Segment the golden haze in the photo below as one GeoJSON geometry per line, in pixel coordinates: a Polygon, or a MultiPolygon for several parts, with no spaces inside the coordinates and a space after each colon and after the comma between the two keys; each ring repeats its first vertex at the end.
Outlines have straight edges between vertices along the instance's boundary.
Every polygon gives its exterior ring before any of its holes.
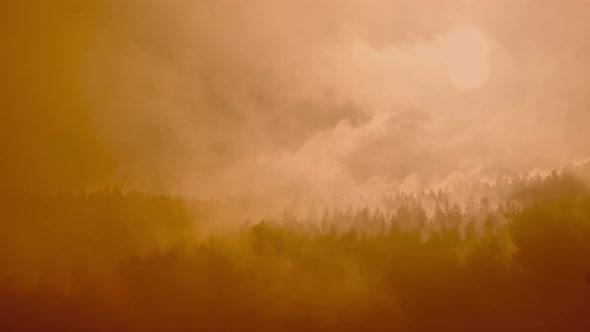
{"type": "Polygon", "coordinates": [[[196,0],[25,0],[0,3],[0,330],[5,331],[302,331],[589,331],[590,299],[590,171],[587,163],[590,152],[589,6],[585,1],[513,0],[476,1],[440,0],[196,0]]]}

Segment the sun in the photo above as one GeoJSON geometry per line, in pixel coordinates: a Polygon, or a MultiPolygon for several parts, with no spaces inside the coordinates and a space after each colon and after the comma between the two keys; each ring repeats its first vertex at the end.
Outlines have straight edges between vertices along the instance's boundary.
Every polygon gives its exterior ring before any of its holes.
{"type": "Polygon", "coordinates": [[[478,88],[485,84],[489,75],[489,62],[488,58],[489,48],[488,40],[484,33],[475,28],[467,27],[462,27],[450,31],[443,39],[443,48],[444,60],[446,64],[450,81],[457,88],[463,90],[473,90],[478,88]]]}

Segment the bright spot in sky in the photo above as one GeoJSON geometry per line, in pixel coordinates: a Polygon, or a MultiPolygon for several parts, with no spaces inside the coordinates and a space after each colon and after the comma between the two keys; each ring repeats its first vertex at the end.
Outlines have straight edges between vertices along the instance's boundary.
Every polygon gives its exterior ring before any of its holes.
{"type": "Polygon", "coordinates": [[[489,68],[488,56],[489,48],[487,38],[482,32],[474,28],[468,27],[462,27],[451,31],[447,34],[443,41],[444,55],[450,80],[456,88],[463,90],[472,90],[480,87],[488,80],[489,68]]]}

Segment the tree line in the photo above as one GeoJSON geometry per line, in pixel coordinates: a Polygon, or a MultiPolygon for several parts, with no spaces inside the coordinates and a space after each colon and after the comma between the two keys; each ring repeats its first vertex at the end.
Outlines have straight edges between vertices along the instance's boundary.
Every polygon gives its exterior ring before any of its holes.
{"type": "Polygon", "coordinates": [[[590,191],[584,179],[585,168],[552,173],[544,177],[529,177],[466,188],[474,194],[463,202],[453,201],[452,190],[411,195],[396,194],[389,197],[389,204],[376,207],[326,208],[302,217],[288,211],[259,221],[239,223],[233,230],[204,235],[209,224],[228,219],[240,219],[239,210],[222,202],[200,202],[171,197],[108,189],[99,192],[52,195],[2,193],[0,228],[0,331],[74,330],[79,331],[224,331],[248,330],[265,331],[500,331],[588,331],[590,323],[590,191]],[[502,193],[485,197],[480,191],[502,193]]]}

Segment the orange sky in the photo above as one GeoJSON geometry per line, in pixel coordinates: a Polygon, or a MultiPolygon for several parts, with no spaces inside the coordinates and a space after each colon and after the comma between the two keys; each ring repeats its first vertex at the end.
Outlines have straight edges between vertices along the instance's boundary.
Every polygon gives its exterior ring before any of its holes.
{"type": "Polygon", "coordinates": [[[447,184],[464,177],[485,177],[559,167],[590,155],[589,70],[590,41],[586,35],[590,8],[585,1],[478,1],[278,0],[130,1],[99,0],[81,5],[74,1],[31,1],[23,5],[3,5],[1,29],[6,58],[2,62],[2,120],[3,182],[6,187],[47,188],[75,188],[117,184],[142,190],[178,193],[202,198],[215,197],[292,194],[329,197],[381,191],[399,186],[409,190],[447,184]]]}

